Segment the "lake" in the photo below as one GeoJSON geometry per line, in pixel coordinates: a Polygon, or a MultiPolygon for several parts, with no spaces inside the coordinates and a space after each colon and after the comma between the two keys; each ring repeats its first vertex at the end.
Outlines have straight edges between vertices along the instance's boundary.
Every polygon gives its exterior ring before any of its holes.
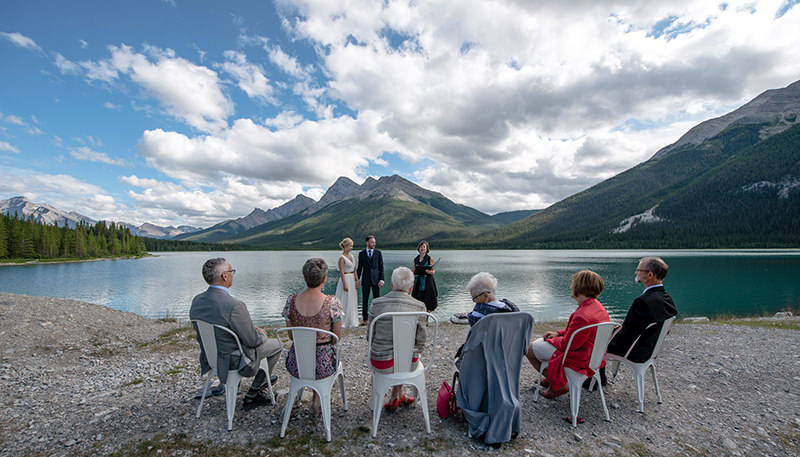
{"type": "MultiPolygon", "coordinates": [[[[788,307],[796,307],[800,298],[800,250],[673,250],[651,251],[625,250],[492,250],[480,251],[432,251],[432,257],[441,259],[436,272],[440,305],[434,313],[440,319],[447,319],[452,313],[469,311],[473,305],[466,288],[471,275],[486,270],[498,278],[498,297],[509,299],[540,321],[565,320],[576,307],[569,290],[571,274],[582,269],[591,269],[603,276],[607,289],[598,297],[614,318],[622,320],[633,299],[641,293],[642,285],[634,283],[634,271],[640,257],[659,254],[671,267],[664,284],[674,299],[681,316],[751,315],[776,312],[788,307]]],[[[338,277],[336,266],[340,251],[252,251],[248,252],[214,252],[158,253],[150,258],[0,267],[0,291],[30,295],[73,299],[96,303],[150,317],[169,316],[186,319],[192,297],[207,288],[201,276],[201,266],[209,257],[226,257],[237,271],[231,293],[246,302],[255,322],[262,324],[281,324],[280,313],[288,295],[304,289],[300,267],[309,257],[323,257],[332,269],[323,291],[333,295],[338,277]]],[[[415,251],[383,250],[387,283],[382,292],[387,293],[392,269],[400,265],[411,266],[415,251]]]]}

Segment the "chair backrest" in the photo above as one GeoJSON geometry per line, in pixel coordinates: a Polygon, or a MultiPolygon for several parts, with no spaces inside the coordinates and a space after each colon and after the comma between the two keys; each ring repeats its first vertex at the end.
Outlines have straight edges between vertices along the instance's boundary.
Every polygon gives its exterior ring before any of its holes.
{"type": "Polygon", "coordinates": [[[391,319],[392,323],[393,373],[406,372],[410,372],[412,367],[412,361],[417,327],[420,317],[424,317],[428,320],[433,320],[435,327],[435,331],[432,346],[429,342],[425,344],[432,348],[435,344],[435,340],[438,333],[438,322],[432,314],[425,312],[387,312],[379,315],[372,320],[368,329],[368,357],[370,353],[374,327],[380,319],[391,319]]]}
{"type": "Polygon", "coordinates": [[[294,345],[298,369],[299,378],[305,380],[316,380],[316,342],[318,333],[322,333],[331,337],[331,342],[334,352],[334,367],[338,366],[339,360],[339,350],[338,343],[339,339],[335,333],[326,330],[310,327],[289,327],[279,329],[275,332],[282,344],[284,350],[288,352],[287,346],[290,338],[294,345]],[[282,332],[286,334],[287,340],[284,340],[281,336],[282,332]]]}
{"type": "Polygon", "coordinates": [[[217,342],[215,329],[218,329],[231,335],[237,344],[241,357],[245,359],[245,363],[249,364],[250,360],[246,355],[241,346],[238,336],[230,329],[224,326],[217,324],[212,324],[202,320],[196,319],[191,321],[196,325],[205,354],[208,363],[212,370],[217,370],[218,351],[217,346],[217,342]]]}
{"type": "Polygon", "coordinates": [[[593,344],[593,348],[589,362],[588,367],[594,371],[599,368],[604,358],[606,351],[608,345],[615,333],[621,328],[621,324],[614,322],[603,322],[585,326],[580,328],[573,332],[569,339],[563,355],[563,361],[566,361],[567,355],[570,349],[575,336],[584,331],[589,331],[596,328],[595,338],[593,344]]]}
{"type": "Polygon", "coordinates": [[[673,316],[663,322],[663,325],[652,354],[650,358],[652,360],[656,358],[659,354],[663,347],[663,343],[673,324],[677,316],[673,316]]]}

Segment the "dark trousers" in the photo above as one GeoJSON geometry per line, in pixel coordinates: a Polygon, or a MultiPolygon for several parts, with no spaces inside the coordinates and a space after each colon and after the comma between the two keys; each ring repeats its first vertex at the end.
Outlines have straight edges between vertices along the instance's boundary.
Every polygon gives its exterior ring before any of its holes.
{"type": "Polygon", "coordinates": [[[380,287],[376,284],[362,284],[362,317],[364,322],[368,322],[369,304],[369,289],[371,289],[373,298],[378,298],[380,295],[380,287]]]}

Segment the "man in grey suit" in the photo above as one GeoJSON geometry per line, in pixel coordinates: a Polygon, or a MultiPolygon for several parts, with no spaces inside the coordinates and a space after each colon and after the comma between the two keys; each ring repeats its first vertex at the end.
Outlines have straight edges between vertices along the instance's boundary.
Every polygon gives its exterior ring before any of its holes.
{"type": "MultiPolygon", "coordinates": [[[[209,285],[208,290],[194,297],[190,310],[190,319],[196,319],[230,328],[238,337],[247,356],[252,362],[247,364],[239,352],[235,339],[226,332],[216,332],[218,355],[219,378],[221,383],[226,383],[228,369],[236,369],[245,377],[256,375],[244,399],[245,408],[270,403],[270,396],[262,390],[268,387],[267,380],[268,373],[272,373],[281,353],[281,347],[277,340],[268,338],[264,330],[254,325],[245,303],[231,296],[229,289],[232,285],[235,271],[225,258],[214,258],[205,262],[202,269],[203,278],[209,285]]],[[[201,343],[200,361],[202,373],[206,373],[210,368],[201,343]]],[[[200,338],[198,331],[198,343],[200,338]]]]}
{"type": "MultiPolygon", "coordinates": [[[[393,272],[391,278],[391,285],[392,291],[381,297],[375,298],[368,316],[370,322],[382,313],[391,312],[426,312],[425,304],[409,295],[413,287],[414,274],[408,267],[398,267],[393,272]]],[[[393,369],[393,332],[391,319],[381,319],[374,325],[370,355],[373,370],[383,373],[390,373],[393,369]]],[[[414,354],[412,361],[415,368],[426,341],[426,333],[427,317],[419,317],[415,335],[414,354]]],[[[413,397],[405,396],[402,392],[402,384],[394,387],[387,407],[393,409],[414,401],[413,397]]]]}

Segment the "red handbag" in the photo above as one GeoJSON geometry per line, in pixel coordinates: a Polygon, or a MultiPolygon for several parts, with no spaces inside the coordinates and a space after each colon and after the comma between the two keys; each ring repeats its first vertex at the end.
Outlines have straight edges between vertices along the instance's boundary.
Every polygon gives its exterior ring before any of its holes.
{"type": "Polygon", "coordinates": [[[455,372],[453,378],[453,383],[452,387],[445,379],[443,382],[438,392],[436,406],[437,404],[437,411],[442,419],[447,419],[449,416],[453,416],[456,421],[460,422],[463,418],[461,411],[457,404],[456,395],[454,390],[457,379],[458,372],[455,372]]]}

